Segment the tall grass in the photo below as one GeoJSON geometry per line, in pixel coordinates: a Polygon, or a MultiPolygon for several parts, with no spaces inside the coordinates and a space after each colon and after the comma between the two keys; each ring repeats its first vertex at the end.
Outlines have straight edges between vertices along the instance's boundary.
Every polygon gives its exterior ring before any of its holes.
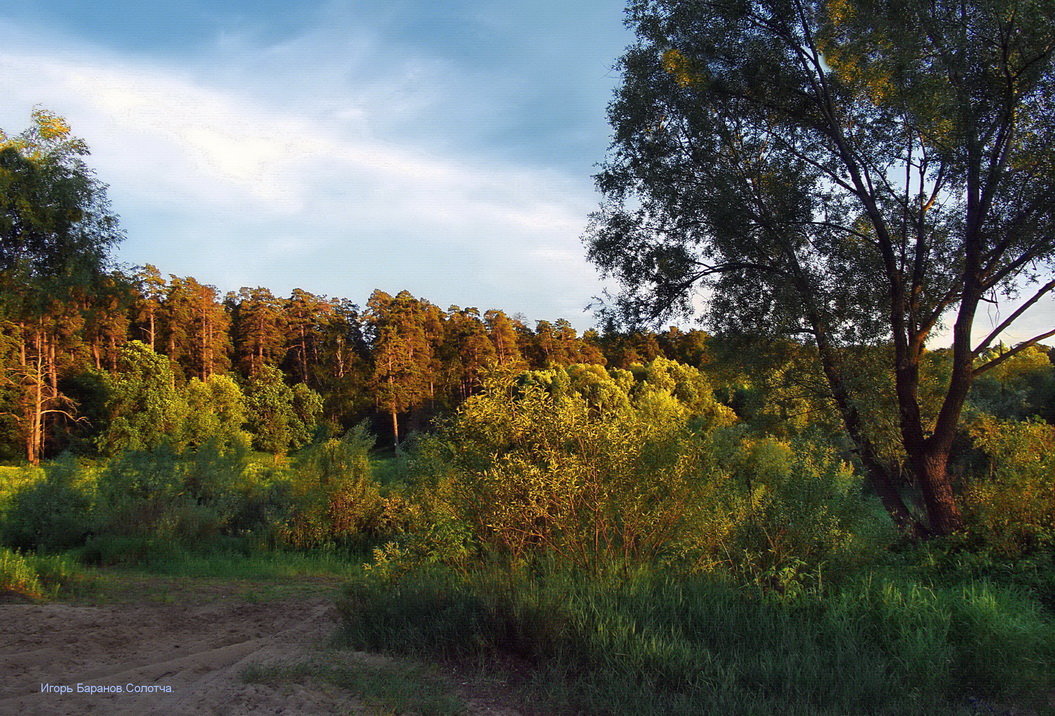
{"type": "Polygon", "coordinates": [[[5,593],[17,595],[23,598],[35,600],[52,598],[77,593],[91,582],[72,555],[47,555],[25,554],[6,548],[0,547],[0,594],[5,593]]]}
{"type": "Polygon", "coordinates": [[[345,640],[359,648],[401,651],[448,658],[490,659],[514,657],[531,665],[535,676],[534,696],[553,710],[607,713],[952,713],[967,709],[967,695],[984,699],[1021,698],[1051,685],[1055,652],[1055,624],[1027,594],[983,583],[933,589],[922,584],[862,579],[831,591],[781,599],[707,577],[677,577],[643,573],[633,578],[604,578],[566,571],[541,574],[489,570],[466,576],[435,570],[407,575],[393,583],[365,576],[350,584],[341,603],[345,640]]]}

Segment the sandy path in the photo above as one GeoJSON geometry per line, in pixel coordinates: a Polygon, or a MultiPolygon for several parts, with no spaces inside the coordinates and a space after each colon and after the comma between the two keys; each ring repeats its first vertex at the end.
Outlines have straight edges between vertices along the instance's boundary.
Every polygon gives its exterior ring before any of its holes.
{"type": "Polygon", "coordinates": [[[362,710],[347,692],[317,684],[306,686],[293,683],[270,685],[244,683],[242,675],[248,666],[290,663],[309,658],[323,648],[337,621],[331,597],[317,595],[278,599],[254,603],[222,591],[203,600],[201,594],[180,603],[128,603],[87,606],[56,603],[0,605],[0,714],[127,713],[131,714],[348,713],[362,710]],[[78,684],[83,691],[89,687],[120,688],[121,693],[78,693],[78,684]]]}

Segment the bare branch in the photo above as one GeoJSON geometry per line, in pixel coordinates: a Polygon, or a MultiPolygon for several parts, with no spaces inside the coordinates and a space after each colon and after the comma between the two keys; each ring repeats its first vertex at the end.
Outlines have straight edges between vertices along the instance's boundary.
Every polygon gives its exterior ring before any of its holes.
{"type": "Polygon", "coordinates": [[[1055,289],[1055,280],[1049,282],[1039,289],[1029,300],[1024,303],[994,329],[974,350],[972,354],[975,357],[981,354],[991,343],[994,339],[1043,296],[1055,289]]]}
{"type": "Polygon", "coordinates": [[[1045,333],[1036,336],[1019,344],[995,358],[974,369],[972,374],[976,377],[993,368],[1027,348],[1038,343],[1047,338],[1055,335],[1055,328],[1045,333]]]}

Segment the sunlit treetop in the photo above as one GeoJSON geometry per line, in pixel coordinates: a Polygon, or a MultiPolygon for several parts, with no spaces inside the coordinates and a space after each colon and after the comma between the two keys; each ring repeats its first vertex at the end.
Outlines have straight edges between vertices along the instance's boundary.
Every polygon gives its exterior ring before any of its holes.
{"type": "Polygon", "coordinates": [[[123,237],[116,216],[111,213],[105,187],[83,161],[89,152],[85,141],[74,136],[68,123],[61,117],[43,108],[33,110],[31,127],[14,137],[0,131],[0,270],[10,279],[13,273],[31,281],[84,282],[103,268],[109,252],[123,237]]]}

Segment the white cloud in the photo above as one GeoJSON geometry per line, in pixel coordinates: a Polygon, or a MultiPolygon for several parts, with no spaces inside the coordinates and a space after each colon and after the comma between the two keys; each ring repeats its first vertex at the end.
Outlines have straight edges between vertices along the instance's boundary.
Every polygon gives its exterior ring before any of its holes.
{"type": "Polygon", "coordinates": [[[29,110],[37,102],[66,116],[93,149],[92,164],[107,183],[129,230],[128,261],[156,263],[164,271],[191,274],[230,290],[229,280],[268,285],[281,292],[295,286],[363,300],[373,287],[416,289],[429,300],[479,304],[551,318],[573,306],[581,308],[599,289],[577,240],[594,203],[589,178],[501,162],[486,153],[452,155],[443,142],[428,144],[431,94],[437,93],[436,68],[427,59],[401,58],[390,74],[357,79],[366,70],[362,56],[350,58],[351,68],[324,59],[333,50],[303,39],[275,48],[248,48],[243,37],[222,42],[214,79],[199,66],[180,69],[87,46],[47,45],[48,37],[28,39],[7,29],[0,51],[0,82],[6,97],[0,125],[13,132],[27,123],[29,110]],[[425,131],[380,139],[378,129],[389,117],[405,128],[415,118],[425,131]],[[269,83],[262,89],[257,66],[263,55],[271,58],[269,83]],[[429,91],[415,96],[421,75],[428,78],[429,91]],[[310,100],[313,87],[321,99],[310,100]]]}

